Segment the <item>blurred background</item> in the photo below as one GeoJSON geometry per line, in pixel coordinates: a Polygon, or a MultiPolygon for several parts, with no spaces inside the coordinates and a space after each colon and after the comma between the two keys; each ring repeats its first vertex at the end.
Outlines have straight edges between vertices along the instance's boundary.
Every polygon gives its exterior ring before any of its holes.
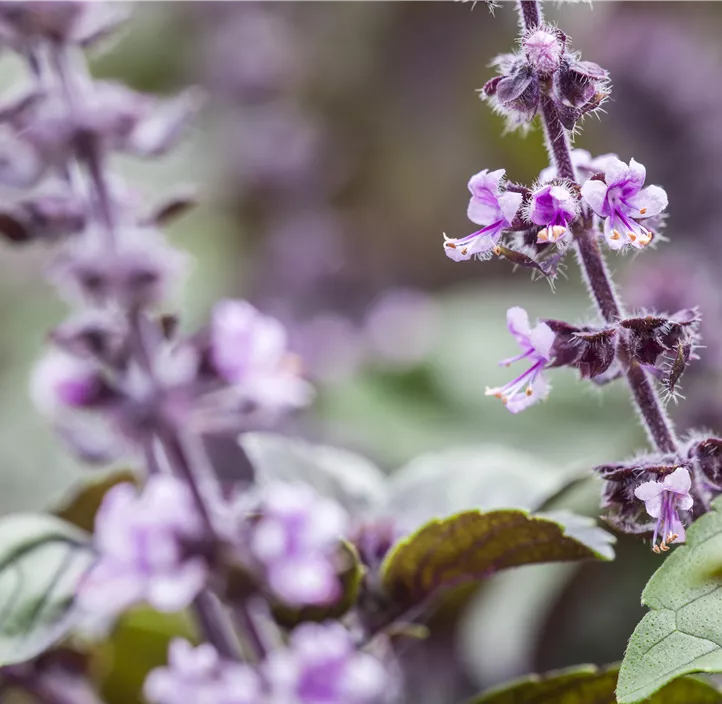
{"type": "MultiPolygon", "coordinates": [[[[532,316],[582,321],[592,312],[572,257],[555,290],[500,261],[453,263],[442,253],[442,231],[455,238],[476,229],[466,218],[468,177],[483,168],[506,168],[511,180],[531,183],[546,164],[540,131],[503,135],[503,122],[479,101],[477,91],[492,74],[490,59],[513,46],[516,30],[514,7],[504,2],[492,18],[483,3],[420,2],[172,3],[142,2],[121,38],[93,61],[94,73],[152,92],[171,93],[193,83],[204,87],[206,104],[183,146],[160,163],[117,159],[117,169],[152,202],[179,185],[196,185],[202,204],[172,227],[171,238],[196,261],[179,304],[187,330],[201,326],[213,302],[223,296],[245,297],[285,321],[319,391],[316,405],[281,430],[360,451],[391,472],[419,454],[460,445],[505,444],[563,472],[582,472],[600,462],[620,460],[645,444],[622,385],[593,390],[565,370],[551,373],[551,399],[515,417],[482,392],[509,377],[496,361],[515,352],[505,326],[505,309],[521,304],[532,316]]],[[[694,305],[702,307],[705,349],[682,385],[687,401],[670,407],[680,426],[722,427],[720,295],[722,248],[716,241],[722,206],[721,53],[722,7],[715,3],[601,2],[550,7],[547,15],[567,32],[585,57],[612,71],[613,92],[602,120],[589,119],[574,143],[596,154],[615,152],[624,160],[633,157],[647,166],[648,182],[664,185],[670,196],[669,241],[639,255],[609,260],[630,307],[672,311],[694,305]]],[[[610,566],[527,568],[490,583],[475,602],[461,632],[447,619],[464,671],[439,661],[429,643],[409,655],[436,662],[436,688],[463,691],[533,670],[620,659],[628,635],[643,613],[638,594],[659,560],[636,540],[620,539],[618,560],[610,566]]],[[[49,251],[0,249],[0,510],[41,509],[57,501],[86,470],[74,465],[27,399],[27,379],[48,331],[66,312],[41,276],[49,251]]],[[[598,514],[598,488],[591,480],[567,497],[567,506],[590,515],[598,514]]],[[[22,69],[6,55],[0,56],[0,83],[8,89],[22,79],[22,69]]]]}

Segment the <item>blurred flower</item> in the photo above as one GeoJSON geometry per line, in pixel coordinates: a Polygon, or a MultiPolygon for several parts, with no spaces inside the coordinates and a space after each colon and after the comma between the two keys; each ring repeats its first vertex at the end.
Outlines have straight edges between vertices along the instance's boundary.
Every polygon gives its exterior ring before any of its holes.
{"type": "Polygon", "coordinates": [[[578,208],[577,203],[577,198],[567,186],[547,184],[542,186],[533,192],[528,208],[527,218],[535,224],[544,227],[537,234],[537,243],[547,242],[556,243],[566,235],[569,224],[576,218],[578,208]]]}
{"type": "Polygon", "coordinates": [[[333,602],[340,594],[338,555],[341,540],[348,531],[349,518],[339,504],[318,494],[310,486],[278,482],[264,486],[260,491],[260,500],[253,514],[259,517],[251,520],[249,544],[253,558],[262,566],[270,589],[280,600],[289,605],[325,604],[333,602]]]}
{"type": "Polygon", "coordinates": [[[685,542],[685,529],[679,515],[679,511],[686,511],[692,508],[694,501],[690,494],[691,484],[691,479],[689,471],[683,467],[679,467],[661,481],[657,482],[651,481],[642,484],[635,489],[635,496],[644,502],[647,513],[652,517],[658,519],[652,540],[654,552],[667,551],[669,542],[685,542]],[[657,538],[661,533],[662,537],[661,544],[657,545],[657,538]]]}
{"type": "Polygon", "coordinates": [[[100,557],[79,590],[78,599],[82,608],[99,617],[115,615],[131,605],[144,601],[160,611],[176,611],[188,606],[205,584],[209,568],[200,548],[206,536],[187,485],[169,476],[151,476],[140,495],[132,484],[124,483],[113,487],[105,496],[95,520],[95,544],[100,557]]]}
{"type": "Polygon", "coordinates": [[[206,643],[194,648],[188,641],[176,639],[170,643],[168,654],[168,666],[153,669],[146,678],[143,691],[146,699],[154,704],[258,704],[262,700],[260,678],[249,666],[232,662],[224,662],[212,645],[206,643]]]}
{"type": "Polygon", "coordinates": [[[211,325],[211,361],[218,374],[233,387],[243,400],[259,408],[262,413],[274,416],[280,411],[299,407],[308,403],[312,396],[312,388],[300,376],[296,358],[287,351],[287,332],[278,320],[262,314],[246,301],[224,300],[215,305],[211,325]]]}
{"type": "Polygon", "coordinates": [[[610,248],[617,250],[630,244],[637,248],[642,248],[652,241],[654,234],[635,219],[656,216],[666,209],[668,201],[665,191],[659,186],[649,186],[643,189],[646,175],[645,168],[633,159],[628,166],[618,159],[611,159],[607,163],[603,181],[593,179],[586,182],[582,187],[582,196],[598,216],[604,219],[604,233],[610,248]]]}
{"type": "Polygon", "coordinates": [[[69,298],[98,303],[114,301],[129,309],[152,306],[166,300],[187,269],[187,256],[170,246],[161,233],[153,228],[139,228],[131,227],[118,230],[113,247],[108,247],[105,234],[95,229],[89,230],[71,241],[53,262],[50,273],[52,280],[69,298]]]}
{"type": "Polygon", "coordinates": [[[37,408],[50,417],[61,415],[64,410],[95,407],[113,394],[106,384],[99,367],[92,359],[83,359],[58,350],[52,350],[35,367],[31,380],[31,396],[37,408]]]}
{"type": "Polygon", "coordinates": [[[377,704],[389,689],[389,675],[381,662],[371,655],[357,650],[348,631],[339,623],[329,622],[323,624],[303,623],[292,632],[287,649],[273,651],[268,657],[263,667],[269,688],[271,702],[299,704],[377,704]]]}
{"type": "Polygon", "coordinates": [[[545,399],[548,395],[550,388],[542,374],[551,358],[551,349],[555,339],[554,333],[548,325],[542,322],[531,328],[526,310],[515,306],[507,311],[507,326],[510,333],[514,336],[522,350],[520,354],[502,361],[500,365],[506,366],[516,361],[527,359],[532,363],[531,367],[519,376],[502,387],[486,389],[486,394],[500,399],[512,413],[518,413],[537,402],[545,399]]]}
{"type": "Polygon", "coordinates": [[[475,256],[489,255],[504,229],[510,226],[522,202],[522,194],[507,192],[502,189],[502,180],[506,170],[502,169],[490,172],[486,169],[471,177],[468,187],[472,195],[467,212],[469,220],[485,227],[480,230],[460,239],[445,238],[444,250],[448,257],[455,261],[468,260],[475,256]]]}

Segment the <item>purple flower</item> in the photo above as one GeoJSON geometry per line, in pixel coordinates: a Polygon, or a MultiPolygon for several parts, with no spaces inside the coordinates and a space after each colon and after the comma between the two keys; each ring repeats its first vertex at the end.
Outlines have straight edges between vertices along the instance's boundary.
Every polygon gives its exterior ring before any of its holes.
{"type": "Polygon", "coordinates": [[[544,227],[537,234],[537,243],[556,243],[566,235],[569,223],[574,220],[577,214],[577,200],[566,186],[548,184],[536,189],[532,195],[527,214],[529,220],[535,224],[544,227]]]}
{"type": "Polygon", "coordinates": [[[686,537],[684,526],[679,516],[679,510],[686,511],[692,507],[694,500],[690,494],[691,484],[691,479],[689,471],[683,467],[679,467],[661,481],[657,482],[653,481],[646,482],[637,487],[634,492],[636,497],[645,502],[646,511],[653,518],[657,519],[653,537],[653,552],[668,551],[668,544],[675,542],[684,542],[686,537]],[[661,543],[657,546],[657,538],[661,533],[662,537],[661,543]]]}
{"type": "Polygon", "coordinates": [[[522,194],[502,191],[501,184],[505,169],[501,169],[491,172],[483,170],[470,179],[468,187],[472,195],[467,212],[469,220],[484,227],[480,230],[460,239],[445,238],[444,249],[448,257],[456,261],[467,260],[476,255],[482,257],[489,254],[501,235],[502,231],[510,226],[522,202],[522,194]]]}
{"type": "Polygon", "coordinates": [[[98,366],[92,359],[77,357],[58,350],[53,350],[42,359],[34,369],[31,381],[31,395],[37,408],[50,417],[58,416],[64,411],[72,409],[83,409],[95,406],[104,400],[110,391],[104,381],[98,366]]]}
{"type": "Polygon", "coordinates": [[[325,604],[332,603],[340,594],[338,551],[341,540],[348,531],[348,516],[338,503],[319,495],[307,485],[278,482],[263,486],[260,504],[252,513],[262,516],[251,524],[250,547],[253,556],[264,569],[269,588],[280,600],[289,605],[325,604]]]}
{"type": "Polygon", "coordinates": [[[643,189],[646,175],[646,169],[632,158],[628,166],[619,159],[610,159],[606,165],[604,181],[589,179],[582,187],[582,196],[598,216],[605,219],[604,233],[610,247],[616,251],[630,244],[641,249],[652,241],[653,233],[636,220],[642,218],[649,218],[660,214],[667,207],[668,199],[665,191],[659,186],[649,186],[643,189]]]}
{"type": "Polygon", "coordinates": [[[328,622],[323,624],[303,623],[291,633],[288,649],[274,651],[268,656],[264,669],[270,692],[270,700],[282,704],[375,704],[381,700],[390,687],[389,676],[381,662],[371,655],[357,650],[348,631],[340,623],[328,622]]]}
{"type": "Polygon", "coordinates": [[[187,487],[176,479],[166,476],[150,477],[141,495],[131,483],[119,484],[107,493],[95,520],[95,544],[100,557],[89,574],[78,595],[81,606],[93,614],[111,616],[138,602],[146,601],[159,611],[177,611],[189,605],[205,584],[208,571],[207,563],[197,549],[204,537],[203,526],[187,487]]]}
{"type": "Polygon", "coordinates": [[[154,669],[148,674],[144,686],[144,694],[146,699],[154,704],[185,704],[189,702],[197,704],[257,704],[261,699],[261,682],[256,673],[246,665],[223,661],[213,646],[207,643],[194,648],[187,640],[175,639],[170,643],[168,655],[168,666],[154,669]]]}
{"type": "Polygon", "coordinates": [[[244,401],[256,405],[272,414],[281,410],[303,406],[309,402],[312,395],[311,387],[299,376],[295,357],[288,352],[286,330],[278,320],[263,315],[246,301],[224,300],[215,305],[211,326],[211,360],[218,374],[233,386],[244,401]]]}
{"type": "Polygon", "coordinates": [[[539,401],[544,400],[548,395],[550,388],[542,373],[551,358],[551,349],[555,339],[554,333],[546,323],[540,323],[532,329],[526,311],[518,306],[507,311],[507,327],[523,351],[519,354],[499,363],[504,367],[516,361],[528,358],[532,366],[519,376],[502,387],[486,389],[486,395],[494,396],[502,400],[510,412],[517,413],[539,401]]]}

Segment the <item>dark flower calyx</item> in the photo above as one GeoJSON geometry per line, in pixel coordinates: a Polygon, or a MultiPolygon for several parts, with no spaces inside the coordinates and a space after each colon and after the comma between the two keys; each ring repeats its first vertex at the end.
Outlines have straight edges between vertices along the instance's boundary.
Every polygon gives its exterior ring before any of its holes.
{"type": "MultiPolygon", "coordinates": [[[[673,350],[677,353],[679,345],[693,342],[699,317],[696,311],[691,309],[686,309],[667,317],[650,315],[643,317],[625,319],[620,322],[620,326],[628,331],[629,350],[632,357],[643,364],[655,365],[660,355],[673,350]]],[[[676,375],[675,383],[679,376],[681,372],[676,375]]]]}
{"type": "Polygon", "coordinates": [[[617,331],[613,328],[607,328],[597,329],[589,327],[577,327],[562,321],[550,320],[544,320],[556,335],[552,350],[552,366],[568,366],[576,368],[580,371],[582,378],[595,378],[608,370],[615,358],[616,351],[617,331]]]}

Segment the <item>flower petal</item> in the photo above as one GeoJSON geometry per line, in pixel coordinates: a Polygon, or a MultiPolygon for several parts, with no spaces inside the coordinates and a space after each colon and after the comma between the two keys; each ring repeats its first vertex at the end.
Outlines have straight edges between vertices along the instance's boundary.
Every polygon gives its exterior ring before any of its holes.
{"type": "Polygon", "coordinates": [[[532,330],[529,338],[535,352],[546,360],[549,360],[551,348],[555,340],[555,334],[549,326],[545,323],[540,323],[532,330]]]}
{"type": "Polygon", "coordinates": [[[626,201],[630,208],[628,215],[633,218],[645,218],[657,215],[665,210],[668,204],[668,197],[664,189],[655,185],[651,185],[641,191],[636,195],[626,201]]]}
{"type": "Polygon", "coordinates": [[[683,467],[678,467],[675,471],[665,477],[663,481],[664,488],[673,492],[684,495],[689,494],[691,487],[691,479],[689,471],[683,467]]]}
{"type": "Polygon", "coordinates": [[[506,407],[511,413],[516,414],[537,403],[544,400],[548,397],[551,387],[540,372],[534,379],[530,385],[531,393],[518,393],[508,400],[506,407]]]}
{"type": "Polygon", "coordinates": [[[646,168],[632,157],[629,164],[629,169],[627,179],[629,185],[628,188],[632,187],[637,191],[641,189],[644,184],[646,177],[646,168]]]}
{"type": "Polygon", "coordinates": [[[583,198],[596,214],[603,217],[609,214],[608,209],[606,206],[607,186],[604,182],[597,180],[588,180],[583,185],[581,191],[583,198]]]}
{"type": "Polygon", "coordinates": [[[690,495],[683,495],[678,498],[677,506],[681,510],[687,510],[691,509],[694,503],[694,498],[690,495]]]}
{"type": "Polygon", "coordinates": [[[626,229],[616,229],[615,226],[616,222],[614,217],[610,217],[605,220],[604,229],[604,233],[608,246],[613,250],[619,250],[627,246],[630,242],[626,229]]]}
{"type": "Polygon", "coordinates": [[[630,175],[630,167],[618,158],[609,158],[605,165],[605,181],[608,187],[620,185],[628,179],[630,175]]]}
{"type": "Polygon", "coordinates": [[[506,221],[506,223],[511,224],[522,202],[523,196],[519,193],[506,192],[498,198],[499,209],[503,215],[506,221]]]}
{"type": "Polygon", "coordinates": [[[528,341],[531,333],[531,328],[527,312],[522,307],[513,307],[507,310],[507,327],[510,333],[522,344],[528,345],[528,341]]]}

